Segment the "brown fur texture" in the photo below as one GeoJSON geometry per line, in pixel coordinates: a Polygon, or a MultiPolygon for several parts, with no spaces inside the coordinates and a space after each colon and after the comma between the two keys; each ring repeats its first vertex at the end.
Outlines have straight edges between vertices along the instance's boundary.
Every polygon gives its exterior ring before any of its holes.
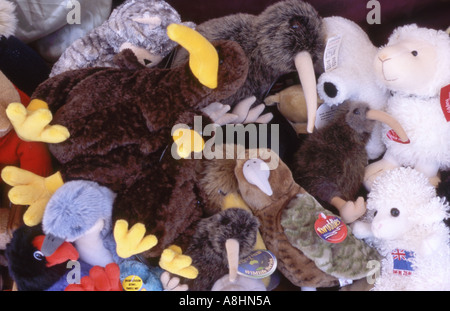
{"type": "Polygon", "coordinates": [[[236,162],[232,159],[222,159],[220,160],[203,160],[198,183],[199,188],[205,192],[205,203],[208,208],[210,214],[216,213],[222,209],[224,196],[229,193],[235,193],[238,188],[237,182],[234,176],[234,169],[236,162]],[[217,165],[217,161],[220,161],[220,165],[217,165]]]}
{"type": "Polygon", "coordinates": [[[212,90],[200,84],[191,72],[188,63],[175,69],[147,69],[133,70],[110,68],[93,68],[69,71],[54,77],[41,84],[32,97],[47,101],[54,115],[54,122],[67,127],[71,135],[67,141],[50,146],[51,152],[58,161],[63,180],[85,179],[95,181],[110,188],[118,194],[113,211],[113,221],[121,218],[127,220],[130,226],[137,222],[142,222],[150,233],[155,233],[159,241],[158,245],[143,255],[147,257],[155,257],[178,237],[187,234],[186,229],[202,214],[200,197],[195,186],[195,160],[175,160],[171,154],[171,128],[178,123],[192,125],[195,115],[201,115],[200,109],[215,101],[219,101],[233,94],[244,82],[248,71],[248,61],[241,48],[234,42],[221,41],[214,43],[221,60],[218,77],[218,87],[212,90]]]}
{"type": "MultiPolygon", "coordinates": [[[[211,41],[218,40],[232,40],[237,42],[241,45],[249,59],[250,66],[248,77],[244,85],[234,94],[221,103],[232,106],[243,99],[255,95],[258,101],[262,102],[272,83],[282,75],[295,71],[294,56],[300,51],[308,51],[315,61],[321,59],[321,54],[324,48],[325,36],[323,31],[321,18],[313,7],[308,3],[298,0],[288,0],[278,2],[270,6],[259,15],[243,14],[236,14],[209,20],[197,26],[196,30],[211,41]]],[[[180,51],[176,58],[175,65],[186,58],[186,51],[180,51]]]]}
{"type": "Polygon", "coordinates": [[[250,255],[256,242],[259,221],[249,212],[239,208],[230,208],[213,215],[198,222],[195,233],[189,246],[185,253],[193,259],[192,265],[200,271],[197,278],[189,282],[189,290],[198,291],[209,291],[217,280],[229,272],[225,243],[227,239],[236,239],[239,243],[239,257],[242,259],[250,255]]]}
{"type": "Polygon", "coordinates": [[[365,114],[369,109],[367,104],[360,102],[345,102],[343,108],[327,126],[316,131],[308,136],[294,155],[292,162],[289,166],[291,167],[294,179],[299,184],[310,194],[314,196],[321,204],[334,212],[339,213],[329,203],[333,197],[338,196],[345,200],[355,200],[362,186],[365,168],[368,163],[368,157],[365,147],[376,121],[367,119],[365,114]]]}
{"type": "MultiPolygon", "coordinates": [[[[242,169],[246,159],[238,159],[235,170],[235,174],[238,181],[241,196],[248,205],[260,222],[260,232],[268,250],[272,252],[276,257],[278,262],[278,268],[283,275],[296,286],[323,287],[332,287],[338,285],[338,280],[318,269],[314,262],[305,256],[301,251],[290,244],[285,234],[280,222],[282,213],[286,206],[297,194],[306,192],[304,189],[294,182],[290,169],[279,159],[273,163],[278,163],[277,167],[271,167],[269,182],[273,191],[273,196],[267,196],[255,186],[247,182],[243,175],[242,169]]],[[[278,156],[272,152],[270,158],[265,155],[259,157],[262,159],[270,159],[278,156]]]]}
{"type": "Polygon", "coordinates": [[[236,160],[240,155],[241,150],[245,150],[243,146],[237,147],[237,145],[229,143],[227,144],[223,144],[219,142],[212,147],[210,151],[215,152],[218,148],[221,152],[223,159],[217,158],[207,153],[206,149],[204,150],[205,154],[205,158],[200,162],[197,168],[198,172],[198,188],[204,195],[204,201],[207,208],[206,212],[210,215],[221,211],[224,206],[224,199],[227,194],[238,192],[238,184],[234,174],[234,170],[236,165],[236,160]]]}

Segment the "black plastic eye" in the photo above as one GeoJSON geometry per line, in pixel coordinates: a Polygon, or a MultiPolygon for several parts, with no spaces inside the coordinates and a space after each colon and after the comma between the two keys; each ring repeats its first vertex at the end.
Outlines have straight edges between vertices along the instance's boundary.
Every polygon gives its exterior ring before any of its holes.
{"type": "Polygon", "coordinates": [[[394,217],[398,217],[400,215],[400,211],[396,208],[392,208],[390,211],[391,215],[394,217]]]}
{"type": "Polygon", "coordinates": [[[33,254],[34,258],[37,260],[42,261],[44,258],[45,257],[41,251],[35,251],[33,254]]]}
{"type": "Polygon", "coordinates": [[[378,212],[379,211],[375,211],[374,214],[374,216],[376,216],[378,212]]]}
{"type": "Polygon", "coordinates": [[[300,29],[303,25],[302,20],[304,20],[300,17],[293,17],[289,22],[289,24],[290,28],[295,30],[300,29]]]}
{"type": "Polygon", "coordinates": [[[353,114],[358,115],[360,115],[361,114],[359,109],[357,108],[356,107],[353,111],[353,114]]]}
{"type": "Polygon", "coordinates": [[[416,57],[418,54],[419,53],[415,50],[414,49],[411,53],[412,55],[416,57]]]}

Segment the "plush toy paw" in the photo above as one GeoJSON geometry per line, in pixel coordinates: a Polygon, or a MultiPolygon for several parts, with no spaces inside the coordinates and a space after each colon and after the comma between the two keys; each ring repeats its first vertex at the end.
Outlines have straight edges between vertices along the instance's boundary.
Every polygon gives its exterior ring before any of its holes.
{"type": "Polygon", "coordinates": [[[209,117],[214,123],[219,125],[220,126],[227,124],[230,124],[234,122],[238,119],[238,115],[227,112],[232,108],[228,105],[224,105],[218,102],[215,102],[200,110],[209,117]]]}
{"type": "Polygon", "coordinates": [[[366,222],[360,221],[354,221],[350,226],[351,229],[354,236],[359,239],[363,239],[368,238],[373,236],[373,234],[371,228],[371,224],[366,222]]]}
{"type": "Polygon", "coordinates": [[[58,125],[49,125],[53,117],[46,103],[37,99],[33,99],[26,109],[22,103],[13,103],[9,104],[6,110],[6,113],[13,126],[15,131],[20,138],[25,141],[38,141],[48,143],[59,143],[64,141],[69,138],[70,135],[68,130],[64,126],[58,125]]]}
{"type": "Polygon", "coordinates": [[[58,172],[48,177],[43,177],[23,169],[12,166],[7,166],[1,171],[1,176],[4,181],[12,187],[8,194],[9,199],[13,204],[22,205],[29,205],[23,217],[24,223],[29,226],[33,226],[39,224],[42,220],[45,208],[50,198],[57,189],[64,184],[60,173],[58,172]]]}
{"type": "Polygon", "coordinates": [[[234,107],[231,113],[228,113],[230,106],[215,102],[206,107],[202,109],[202,112],[209,116],[217,125],[234,124],[259,123],[266,123],[270,122],[273,117],[273,113],[268,113],[261,115],[265,108],[264,104],[257,105],[256,107],[250,108],[256,100],[256,97],[252,96],[241,101],[234,107]]]}
{"type": "Polygon", "coordinates": [[[129,231],[128,228],[128,222],[124,220],[120,219],[116,221],[114,228],[114,236],[116,243],[116,251],[118,255],[122,258],[128,258],[134,255],[141,253],[150,249],[157,244],[157,238],[153,235],[149,235],[145,236],[146,230],[144,225],[140,223],[135,224],[129,231]]]}
{"type": "Polygon", "coordinates": [[[203,138],[199,133],[194,130],[187,128],[179,128],[173,131],[172,137],[175,143],[172,147],[172,154],[173,156],[177,155],[181,158],[188,158],[191,154],[193,152],[197,153],[202,151],[205,146],[205,142],[203,138]]]}
{"type": "Polygon", "coordinates": [[[89,276],[85,276],[80,280],[80,284],[69,284],[65,289],[65,291],[122,291],[123,289],[120,280],[120,271],[119,266],[115,263],[110,263],[103,268],[99,266],[95,266],[90,269],[89,276]]]}
{"type": "Polygon", "coordinates": [[[164,291],[187,291],[188,289],[188,285],[186,284],[180,284],[180,279],[177,277],[171,277],[170,273],[166,271],[161,274],[160,280],[162,284],[164,291]]]}
{"type": "Polygon", "coordinates": [[[241,101],[236,105],[232,111],[232,114],[239,116],[233,123],[238,124],[255,123],[268,123],[274,116],[270,113],[262,115],[261,114],[265,108],[265,104],[261,104],[253,108],[250,108],[256,100],[256,96],[251,96],[241,101]]]}
{"type": "Polygon", "coordinates": [[[366,208],[364,198],[362,197],[358,197],[358,198],[355,202],[349,201],[348,201],[339,209],[340,215],[346,224],[347,223],[351,223],[353,222],[362,216],[366,212],[366,208]]]}
{"type": "Polygon", "coordinates": [[[161,268],[171,273],[190,279],[194,279],[198,276],[198,271],[195,267],[191,266],[192,260],[191,256],[182,255],[182,249],[174,244],[166,249],[162,252],[159,264],[161,268]]]}
{"type": "Polygon", "coordinates": [[[204,85],[209,88],[214,89],[218,86],[218,79],[219,57],[217,51],[211,43],[204,37],[201,34],[187,26],[179,24],[170,24],[167,28],[167,34],[170,39],[178,43],[189,52],[189,66],[194,76],[204,85]]]}

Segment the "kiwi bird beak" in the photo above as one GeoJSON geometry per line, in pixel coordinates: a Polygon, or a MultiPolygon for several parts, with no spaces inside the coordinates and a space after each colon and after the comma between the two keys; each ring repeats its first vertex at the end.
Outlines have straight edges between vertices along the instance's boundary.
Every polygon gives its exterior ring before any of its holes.
{"type": "Polygon", "coordinates": [[[295,56],[294,61],[299,77],[304,93],[307,109],[307,114],[308,118],[307,125],[307,129],[308,133],[312,133],[314,129],[317,107],[317,91],[316,78],[312,58],[309,52],[305,51],[302,51],[295,56]]]}
{"type": "Polygon", "coordinates": [[[366,116],[367,119],[378,121],[385,123],[387,125],[392,128],[402,141],[402,142],[407,143],[409,142],[409,139],[405,131],[398,121],[390,115],[387,113],[383,111],[372,109],[367,111],[366,116]]]}
{"type": "Polygon", "coordinates": [[[213,45],[204,37],[196,31],[184,25],[178,24],[170,24],[167,28],[167,34],[170,39],[176,42],[186,49],[189,53],[189,62],[190,68],[195,77],[204,85],[209,88],[214,89],[217,87],[219,59],[217,51],[213,45]]]}
{"type": "Polygon", "coordinates": [[[245,162],[243,168],[243,174],[246,180],[251,184],[256,186],[263,192],[270,197],[273,193],[269,181],[270,171],[269,167],[266,162],[265,162],[260,159],[250,159],[245,162]]]}
{"type": "Polygon", "coordinates": [[[227,258],[229,267],[229,280],[232,284],[233,283],[237,280],[237,275],[239,260],[239,242],[235,239],[227,239],[225,243],[226,250],[227,254],[227,258]]]}

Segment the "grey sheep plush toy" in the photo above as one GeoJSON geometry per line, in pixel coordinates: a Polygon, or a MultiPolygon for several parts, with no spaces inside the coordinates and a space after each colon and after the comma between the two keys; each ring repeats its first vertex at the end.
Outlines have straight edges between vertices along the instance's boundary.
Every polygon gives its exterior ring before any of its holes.
{"type": "MultiPolygon", "coordinates": [[[[198,25],[196,30],[211,41],[220,40],[233,40],[240,44],[249,59],[250,66],[246,83],[233,95],[220,103],[233,107],[243,99],[255,96],[259,103],[263,100],[271,86],[278,78],[286,74],[297,71],[304,90],[308,113],[308,123],[307,128],[308,132],[312,132],[314,127],[315,113],[317,109],[317,99],[314,61],[320,59],[324,49],[325,35],[322,23],[322,19],[311,5],[300,0],[284,0],[276,3],[268,7],[258,15],[245,14],[241,13],[213,19],[198,25]]],[[[184,49],[177,52],[173,66],[178,66],[188,57],[184,49]]]]}
{"type": "MultiPolygon", "coordinates": [[[[102,25],[95,28],[85,36],[77,40],[67,48],[53,67],[49,77],[57,75],[65,71],[90,67],[117,67],[114,62],[114,56],[126,48],[131,49],[135,54],[142,65],[153,67],[160,63],[163,58],[169,54],[176,45],[167,35],[166,30],[167,26],[172,23],[182,24],[180,16],[174,8],[164,1],[156,0],[128,0],[116,8],[102,25]]],[[[195,28],[195,23],[185,22],[186,26],[195,28]]]]}

